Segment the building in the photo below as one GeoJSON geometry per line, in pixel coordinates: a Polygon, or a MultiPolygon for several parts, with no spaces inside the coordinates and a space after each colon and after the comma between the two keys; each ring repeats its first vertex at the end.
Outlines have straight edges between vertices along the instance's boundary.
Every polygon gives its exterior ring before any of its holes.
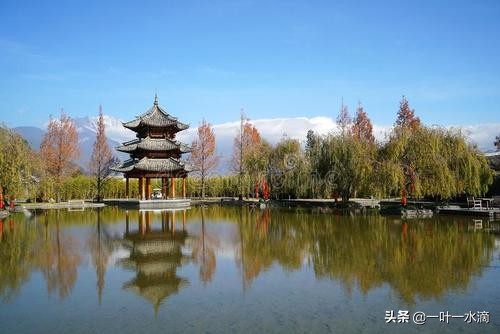
{"type": "Polygon", "coordinates": [[[123,126],[135,132],[137,139],[126,142],[115,149],[130,154],[130,158],[112,169],[115,171],[123,173],[126,181],[126,195],[129,199],[129,178],[138,178],[139,196],[139,201],[150,200],[152,196],[152,179],[161,179],[162,199],[177,199],[176,184],[176,178],[182,178],[182,198],[186,198],[186,177],[191,169],[181,158],[182,154],[190,152],[191,148],[175,139],[177,133],[188,128],[188,125],[178,121],[176,117],[170,116],[158,103],[156,94],[153,107],[131,121],[123,123],[123,126]]]}

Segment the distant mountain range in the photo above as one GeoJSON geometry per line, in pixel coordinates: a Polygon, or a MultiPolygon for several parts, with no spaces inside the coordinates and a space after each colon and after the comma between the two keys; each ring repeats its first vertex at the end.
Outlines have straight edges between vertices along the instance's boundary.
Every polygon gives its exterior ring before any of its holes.
{"type": "MultiPolygon", "coordinates": [[[[276,143],[282,138],[288,138],[297,139],[303,143],[306,137],[307,131],[311,129],[319,134],[325,134],[338,130],[335,120],[330,117],[319,116],[317,117],[304,117],[273,119],[263,119],[251,120],[261,134],[261,136],[272,144],[276,143]]],[[[213,128],[216,136],[217,154],[221,157],[217,173],[224,174],[229,173],[229,160],[231,156],[233,141],[238,131],[239,121],[218,124],[214,124],[213,128]]],[[[78,118],[74,119],[78,131],[81,154],[78,163],[85,171],[91,156],[96,135],[97,116],[78,118]]],[[[484,124],[455,126],[448,125],[444,127],[461,128],[471,142],[475,143],[482,151],[490,151],[494,149],[493,143],[495,136],[500,135],[500,123],[495,123],[484,124]]],[[[123,127],[122,122],[112,116],[104,115],[108,144],[118,158],[123,161],[128,158],[128,155],[117,151],[114,148],[123,142],[135,138],[135,133],[123,127]]],[[[38,150],[45,132],[40,128],[29,126],[13,128],[25,138],[33,149],[38,150]]],[[[385,142],[392,126],[374,124],[374,137],[381,142],[385,142]]],[[[193,126],[188,129],[179,133],[177,138],[190,146],[197,133],[197,128],[193,126]]]]}
{"type": "MultiPolygon", "coordinates": [[[[97,128],[97,117],[84,117],[74,119],[77,129],[79,138],[80,156],[77,162],[80,167],[84,170],[88,170],[88,165],[91,157],[96,136],[97,128]]],[[[122,141],[126,141],[134,138],[134,133],[124,128],[123,127],[120,121],[111,117],[105,116],[106,133],[107,137],[107,142],[116,157],[121,160],[127,159],[129,155],[116,151],[115,147],[120,145],[122,141]]],[[[44,136],[47,132],[37,127],[29,126],[15,127],[13,130],[15,131],[28,141],[31,148],[37,151],[39,150],[44,136]]]]}

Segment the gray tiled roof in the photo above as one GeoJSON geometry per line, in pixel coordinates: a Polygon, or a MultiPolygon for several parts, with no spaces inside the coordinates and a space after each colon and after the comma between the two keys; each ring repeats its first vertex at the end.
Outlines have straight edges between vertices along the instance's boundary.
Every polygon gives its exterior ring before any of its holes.
{"type": "Polygon", "coordinates": [[[115,171],[120,172],[129,172],[135,169],[142,171],[153,172],[171,172],[180,170],[191,171],[192,169],[190,165],[186,163],[179,160],[173,158],[161,159],[150,159],[145,157],[139,160],[130,159],[125,161],[118,166],[111,168],[115,171]]]}
{"type": "Polygon", "coordinates": [[[152,138],[148,137],[139,139],[139,138],[124,143],[120,146],[116,148],[118,151],[127,152],[133,152],[139,149],[151,151],[167,151],[172,150],[179,149],[181,153],[186,153],[191,152],[191,148],[188,146],[178,141],[173,140],[166,138],[152,138]]]}
{"type": "Polygon", "coordinates": [[[133,130],[137,128],[142,125],[153,127],[162,127],[175,126],[179,130],[186,130],[189,126],[177,120],[177,118],[170,115],[163,109],[155,103],[152,108],[151,108],[143,114],[139,116],[134,120],[127,122],[123,123],[123,126],[133,130]]]}

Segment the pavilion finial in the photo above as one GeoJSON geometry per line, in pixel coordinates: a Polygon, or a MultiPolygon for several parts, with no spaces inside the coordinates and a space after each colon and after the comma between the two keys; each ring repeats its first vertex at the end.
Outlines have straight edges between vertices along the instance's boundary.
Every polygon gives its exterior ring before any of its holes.
{"type": "Polygon", "coordinates": [[[157,94],[155,91],[155,96],[154,105],[158,105],[158,99],[157,94]]]}

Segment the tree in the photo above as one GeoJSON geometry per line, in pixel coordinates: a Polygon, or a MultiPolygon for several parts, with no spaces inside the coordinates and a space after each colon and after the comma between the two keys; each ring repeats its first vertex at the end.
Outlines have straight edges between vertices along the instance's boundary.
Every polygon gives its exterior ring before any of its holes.
{"type": "Polygon", "coordinates": [[[414,197],[432,197],[446,199],[462,194],[479,195],[485,193],[492,181],[492,173],[484,156],[477,148],[467,143],[466,139],[460,131],[421,126],[414,131],[394,131],[389,140],[381,150],[381,157],[379,174],[375,179],[384,195],[391,195],[400,193],[404,196],[408,195],[414,197]]]}
{"type": "Polygon", "coordinates": [[[216,145],[215,134],[210,123],[208,123],[203,119],[202,123],[198,128],[198,136],[192,143],[192,150],[190,158],[192,164],[195,169],[195,172],[199,174],[201,179],[201,197],[204,199],[205,195],[206,177],[218,166],[219,158],[216,154],[216,145]]]}
{"type": "Polygon", "coordinates": [[[342,135],[335,135],[332,134],[322,139],[318,155],[313,163],[313,170],[317,171],[324,182],[326,188],[327,194],[340,194],[343,203],[346,204],[350,198],[359,190],[363,189],[370,180],[369,176],[371,170],[372,162],[367,153],[367,145],[357,140],[350,134],[342,135]]]}
{"type": "Polygon", "coordinates": [[[314,131],[311,129],[309,130],[308,131],[306,137],[305,149],[307,154],[309,154],[313,151],[316,146],[318,142],[318,138],[314,131]]]}
{"type": "Polygon", "coordinates": [[[415,111],[409,107],[409,103],[404,94],[401,101],[400,100],[400,105],[399,110],[397,114],[397,118],[395,123],[396,127],[401,127],[399,128],[414,130],[420,126],[421,124],[420,118],[415,116],[415,111]]]}
{"type": "Polygon", "coordinates": [[[359,103],[354,121],[352,126],[351,131],[355,139],[368,143],[372,144],[376,141],[373,135],[373,127],[371,122],[361,103],[359,103]]]}
{"type": "Polygon", "coordinates": [[[276,144],[270,153],[267,169],[268,176],[268,180],[272,196],[280,198],[297,198],[306,194],[308,190],[308,175],[303,151],[298,140],[286,138],[282,138],[280,142],[276,144]]]}
{"type": "Polygon", "coordinates": [[[243,193],[243,178],[245,174],[245,165],[244,161],[247,150],[251,147],[255,145],[260,144],[261,140],[260,135],[258,131],[246,118],[242,110],[240,117],[240,128],[237,135],[234,139],[233,145],[232,168],[234,172],[238,173],[238,181],[240,194],[239,195],[240,199],[242,199],[243,193]]]}
{"type": "Polygon", "coordinates": [[[252,187],[249,193],[254,193],[258,198],[258,192],[259,186],[265,175],[269,164],[269,157],[272,149],[270,144],[266,140],[261,140],[261,141],[248,147],[244,155],[243,161],[244,171],[248,176],[249,180],[248,184],[252,187]]]}
{"type": "Polygon", "coordinates": [[[348,108],[343,102],[343,99],[342,101],[341,108],[339,114],[337,118],[337,123],[341,130],[341,134],[343,134],[347,131],[348,131],[351,125],[351,119],[349,115],[348,108]]]}
{"type": "Polygon", "coordinates": [[[496,148],[497,151],[500,151],[500,135],[498,136],[496,136],[494,144],[496,148]]]}
{"type": "Polygon", "coordinates": [[[47,132],[44,137],[40,149],[41,155],[44,160],[46,173],[52,178],[54,183],[56,196],[58,201],[60,200],[60,188],[63,178],[79,168],[74,161],[79,157],[78,134],[75,125],[71,118],[61,112],[59,120],[54,119],[50,116],[47,132]]]}
{"type": "Polygon", "coordinates": [[[117,163],[117,159],[113,155],[107,143],[107,139],[105,133],[104,117],[102,111],[102,106],[99,106],[99,116],[97,124],[97,128],[96,139],[94,143],[92,155],[89,164],[90,171],[93,177],[93,186],[96,191],[96,197],[97,201],[101,201],[103,197],[103,188],[105,184],[112,172],[111,167],[117,163]]]}
{"type": "Polygon", "coordinates": [[[0,143],[4,143],[0,147],[0,194],[9,194],[13,198],[22,192],[31,188],[34,174],[38,165],[38,155],[30,149],[28,144],[20,135],[5,127],[0,127],[0,143]]]}

